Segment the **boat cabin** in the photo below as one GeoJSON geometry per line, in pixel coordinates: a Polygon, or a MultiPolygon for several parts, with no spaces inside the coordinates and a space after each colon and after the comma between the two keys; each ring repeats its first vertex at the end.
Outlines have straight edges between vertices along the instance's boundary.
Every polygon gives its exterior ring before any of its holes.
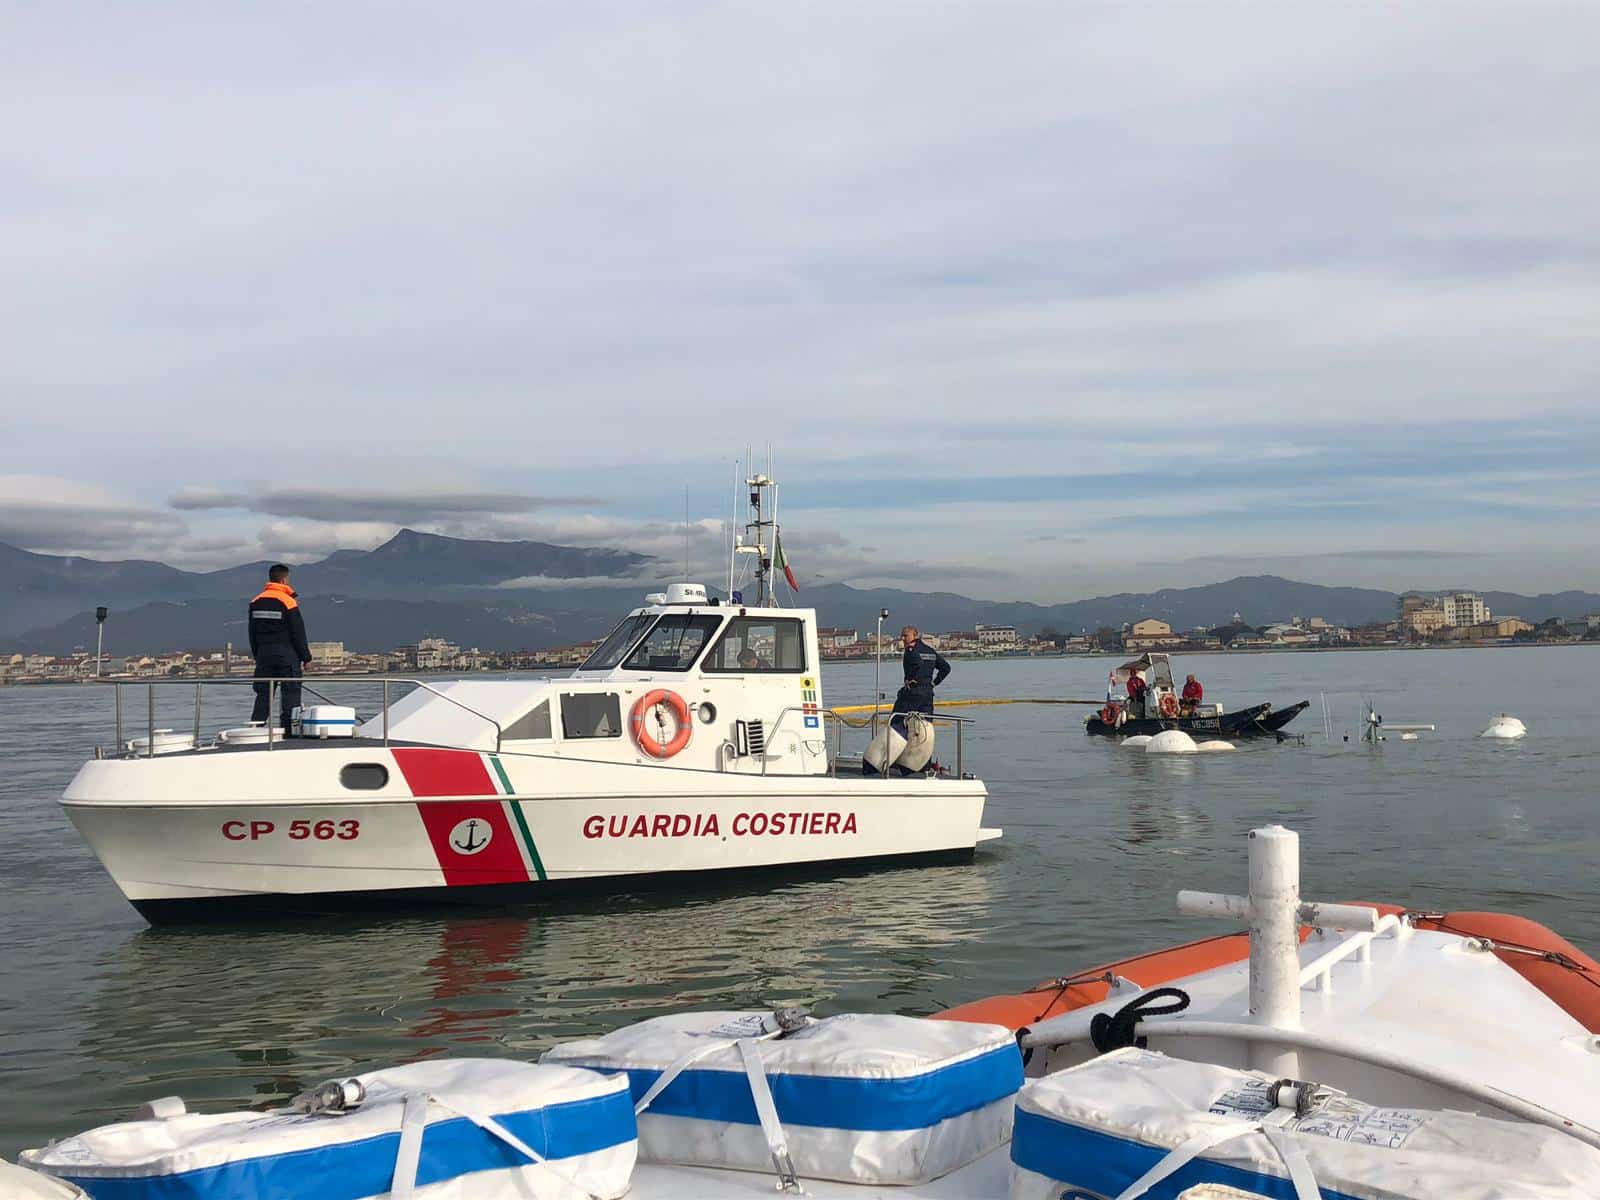
{"type": "Polygon", "coordinates": [[[829,771],[815,610],[758,607],[709,599],[703,584],[674,584],[628,614],[570,677],[544,680],[460,680],[416,689],[358,729],[359,736],[513,753],[759,774],[816,775],[829,771]]]}
{"type": "MultiPolygon", "coordinates": [[[[1147,652],[1136,659],[1121,665],[1111,672],[1111,685],[1108,691],[1108,699],[1125,704],[1126,685],[1130,676],[1137,672],[1144,680],[1147,687],[1145,711],[1134,716],[1152,716],[1166,712],[1161,700],[1167,695],[1173,698],[1168,704],[1174,714],[1178,711],[1182,689],[1175,683],[1169,656],[1162,652],[1147,652]]],[[[1202,704],[1195,707],[1190,715],[1201,716],[1214,716],[1222,714],[1221,704],[1202,704]]]]}
{"type": "Polygon", "coordinates": [[[1128,679],[1137,673],[1143,680],[1148,688],[1145,703],[1147,711],[1131,715],[1142,716],[1161,712],[1161,696],[1172,695],[1174,712],[1178,693],[1174,685],[1168,654],[1149,651],[1136,659],[1121,665],[1111,672],[1111,686],[1108,690],[1108,699],[1124,704],[1128,679]]]}

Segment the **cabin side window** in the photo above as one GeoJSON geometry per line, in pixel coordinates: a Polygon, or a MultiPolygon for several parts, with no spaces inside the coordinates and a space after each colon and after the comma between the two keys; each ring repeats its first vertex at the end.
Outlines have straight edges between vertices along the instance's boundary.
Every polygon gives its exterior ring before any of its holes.
{"type": "Polygon", "coordinates": [[[624,656],[654,619],[653,614],[643,613],[629,616],[622,621],[596,650],[584,661],[578,670],[609,670],[615,668],[624,656]]]}
{"type": "Polygon", "coordinates": [[[790,618],[743,617],[732,620],[706,660],[703,669],[709,672],[744,673],[800,673],[806,670],[806,656],[802,621],[790,618]]]}
{"type": "Polygon", "coordinates": [[[615,693],[563,693],[560,698],[563,739],[611,738],[621,736],[622,728],[619,696],[615,693]]]}
{"type": "Polygon", "coordinates": [[[721,622],[721,616],[682,614],[663,616],[623,664],[626,669],[644,671],[686,671],[693,665],[721,622]]]}
{"type": "Polygon", "coordinates": [[[548,698],[504,729],[502,736],[506,740],[549,740],[552,736],[551,707],[550,702],[548,698]]]}

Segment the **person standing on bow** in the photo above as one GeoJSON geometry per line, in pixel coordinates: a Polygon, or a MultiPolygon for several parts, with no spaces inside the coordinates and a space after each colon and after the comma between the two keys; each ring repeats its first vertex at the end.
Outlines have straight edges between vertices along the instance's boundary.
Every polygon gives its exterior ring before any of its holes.
{"type": "Polygon", "coordinates": [[[893,713],[914,712],[931,715],[934,710],[934,688],[945,680],[951,670],[950,664],[938,652],[921,640],[919,630],[914,626],[908,625],[902,629],[901,635],[904,648],[903,663],[905,682],[898,692],[893,709],[893,713]]]}
{"type": "MultiPolygon", "coordinates": [[[[254,676],[258,679],[298,679],[311,660],[303,619],[295,592],[289,583],[290,567],[279,562],[269,569],[268,581],[262,591],[249,602],[248,627],[250,649],[255,662],[254,676]]],[[[297,681],[276,684],[276,690],[281,697],[282,725],[288,730],[293,709],[300,705],[302,687],[297,681]]],[[[254,685],[255,699],[252,721],[269,722],[272,685],[258,681],[254,685]]]]}

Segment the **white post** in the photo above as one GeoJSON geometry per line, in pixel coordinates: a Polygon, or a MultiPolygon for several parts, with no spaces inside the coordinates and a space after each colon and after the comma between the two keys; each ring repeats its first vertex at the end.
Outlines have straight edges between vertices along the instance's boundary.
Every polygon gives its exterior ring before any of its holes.
{"type": "MultiPolygon", "coordinates": [[[[1259,1024],[1289,1029],[1300,1029],[1300,1002],[1298,936],[1299,882],[1298,835],[1279,825],[1271,825],[1249,832],[1250,966],[1249,1006],[1253,1019],[1259,1024]]],[[[1299,1077],[1298,1052],[1265,1044],[1251,1044],[1250,1059],[1252,1068],[1281,1076],[1299,1077]]]]}

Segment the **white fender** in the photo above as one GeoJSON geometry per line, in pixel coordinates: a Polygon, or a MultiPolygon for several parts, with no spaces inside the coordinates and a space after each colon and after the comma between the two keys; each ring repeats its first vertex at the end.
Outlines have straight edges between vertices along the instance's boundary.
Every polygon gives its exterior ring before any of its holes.
{"type": "Polygon", "coordinates": [[[906,739],[886,724],[870,742],[864,754],[865,762],[881,774],[885,772],[900,759],[906,748],[906,739]]]}
{"type": "Polygon", "coordinates": [[[907,735],[904,749],[895,764],[910,771],[919,771],[925,768],[933,756],[935,741],[934,724],[917,715],[911,714],[906,717],[907,735]]]}

